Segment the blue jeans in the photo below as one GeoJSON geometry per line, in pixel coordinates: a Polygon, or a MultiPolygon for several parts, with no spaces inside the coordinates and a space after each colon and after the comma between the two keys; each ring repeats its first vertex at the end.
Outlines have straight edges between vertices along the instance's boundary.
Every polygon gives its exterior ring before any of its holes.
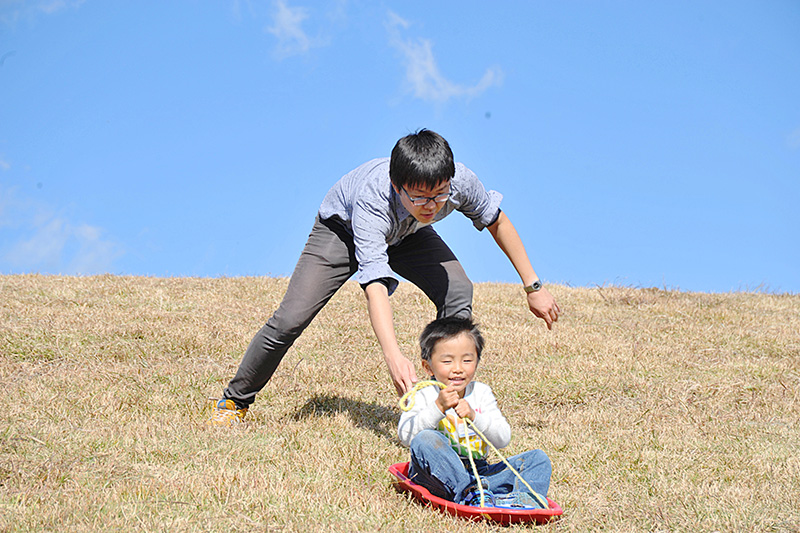
{"type": "MultiPolygon", "coordinates": [[[[414,482],[426,488],[434,495],[458,503],[462,502],[465,496],[464,491],[476,482],[468,458],[463,458],[452,448],[448,438],[442,432],[435,430],[423,430],[414,437],[410,446],[411,456],[409,476],[414,482]]],[[[532,450],[506,459],[513,467],[538,494],[546,496],[549,486],[552,469],[550,459],[542,450],[532,450]]],[[[515,491],[526,490],[525,486],[503,461],[491,465],[484,460],[475,460],[479,476],[487,482],[488,486],[483,487],[495,494],[505,494],[515,491]]]]}

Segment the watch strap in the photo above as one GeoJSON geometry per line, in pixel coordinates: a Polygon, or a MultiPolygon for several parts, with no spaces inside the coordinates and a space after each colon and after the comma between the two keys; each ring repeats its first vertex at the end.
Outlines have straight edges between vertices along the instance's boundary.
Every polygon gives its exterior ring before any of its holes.
{"type": "Polygon", "coordinates": [[[530,285],[528,285],[524,286],[524,291],[527,293],[531,293],[539,291],[542,287],[542,282],[538,279],[535,281],[530,285]]]}

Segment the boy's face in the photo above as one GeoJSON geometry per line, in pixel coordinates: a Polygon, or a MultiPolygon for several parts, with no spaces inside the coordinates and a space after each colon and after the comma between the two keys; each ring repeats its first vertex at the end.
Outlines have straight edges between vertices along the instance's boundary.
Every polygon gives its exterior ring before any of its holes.
{"type": "Polygon", "coordinates": [[[429,188],[418,186],[408,186],[400,188],[392,185],[400,199],[402,204],[417,221],[426,224],[430,224],[440,209],[444,206],[446,202],[437,202],[432,198],[450,193],[450,182],[447,180],[440,183],[434,188],[429,188]],[[415,205],[411,199],[427,198],[429,200],[423,205],[415,205]]]}
{"type": "Polygon", "coordinates": [[[463,398],[465,389],[474,377],[478,363],[478,357],[475,344],[470,336],[466,333],[462,333],[455,337],[438,341],[435,346],[430,361],[423,360],[422,364],[427,373],[442,383],[455,389],[459,396],[463,398]]]}

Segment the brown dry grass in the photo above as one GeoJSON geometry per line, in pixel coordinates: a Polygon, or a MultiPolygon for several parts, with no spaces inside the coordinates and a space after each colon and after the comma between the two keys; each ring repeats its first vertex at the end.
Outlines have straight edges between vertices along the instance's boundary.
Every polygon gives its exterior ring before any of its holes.
{"type": "MultiPolygon", "coordinates": [[[[6,395],[0,416],[0,530],[355,531],[490,531],[496,526],[463,522],[426,509],[392,490],[387,465],[408,458],[394,435],[399,409],[369,325],[360,288],[348,283],[298,341],[248,415],[249,424],[234,430],[203,429],[207,396],[217,395],[235,371],[246,344],[281,299],[287,280],[270,278],[168,279],[105,276],[85,277],[0,276],[0,372],[6,395]]],[[[565,507],[564,517],[539,531],[800,531],[800,296],[743,293],[705,294],[618,287],[588,288],[551,287],[565,314],[552,333],[526,311],[516,285],[478,284],[474,309],[488,342],[479,377],[493,387],[515,432],[509,454],[536,447],[548,452],[555,468],[550,495],[565,507]]],[[[414,287],[404,283],[392,299],[401,347],[416,360],[416,336],[433,314],[433,307],[414,287]]]]}

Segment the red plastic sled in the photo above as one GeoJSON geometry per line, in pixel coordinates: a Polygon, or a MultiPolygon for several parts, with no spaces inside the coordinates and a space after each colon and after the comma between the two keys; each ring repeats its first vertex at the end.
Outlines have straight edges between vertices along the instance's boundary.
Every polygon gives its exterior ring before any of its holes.
{"type": "Polygon", "coordinates": [[[389,472],[398,478],[393,484],[398,491],[408,491],[418,500],[426,504],[455,516],[467,518],[471,520],[487,520],[497,522],[504,525],[529,522],[545,523],[555,519],[563,513],[563,509],[553,500],[548,499],[549,509],[528,509],[484,508],[461,505],[433,495],[425,488],[415,483],[408,478],[409,462],[392,464],[389,468],[389,472]]]}

